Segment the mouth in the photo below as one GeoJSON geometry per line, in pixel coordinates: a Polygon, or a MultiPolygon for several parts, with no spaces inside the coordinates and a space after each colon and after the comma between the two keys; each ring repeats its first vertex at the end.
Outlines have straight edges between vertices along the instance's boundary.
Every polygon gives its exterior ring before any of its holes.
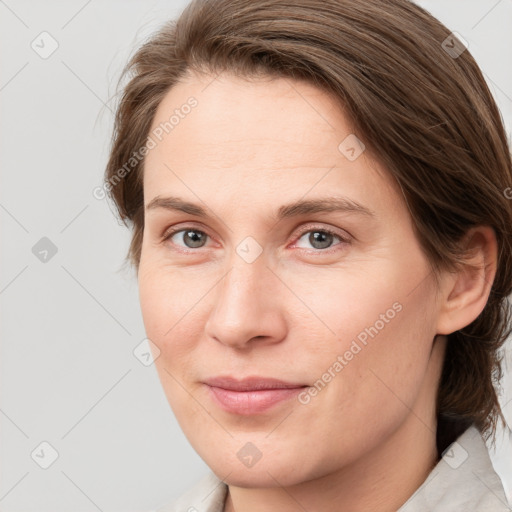
{"type": "Polygon", "coordinates": [[[240,380],[235,379],[231,377],[217,377],[204,381],[213,400],[220,408],[227,412],[240,415],[252,415],[262,413],[283,402],[292,399],[302,390],[308,386],[303,384],[299,384],[281,381],[276,379],[259,377],[250,377],[240,380]]]}

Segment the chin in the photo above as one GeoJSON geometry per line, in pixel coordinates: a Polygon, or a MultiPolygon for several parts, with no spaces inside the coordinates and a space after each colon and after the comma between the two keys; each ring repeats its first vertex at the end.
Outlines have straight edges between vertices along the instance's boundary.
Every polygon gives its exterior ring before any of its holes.
{"type": "Polygon", "coordinates": [[[211,468],[213,472],[227,484],[232,486],[248,488],[270,488],[278,486],[292,486],[308,479],[302,478],[298,475],[291,476],[289,471],[280,470],[275,464],[270,463],[266,466],[247,468],[241,467],[239,463],[231,466],[222,464],[216,468],[211,468]]]}
{"type": "Polygon", "coordinates": [[[305,462],[303,451],[299,448],[295,451],[296,456],[291,456],[274,449],[274,453],[270,453],[273,449],[269,446],[262,448],[261,458],[252,460],[244,453],[250,453],[251,449],[246,448],[243,452],[245,445],[242,441],[242,448],[220,451],[215,453],[200,451],[196,449],[210,469],[221,479],[229,485],[247,488],[261,488],[281,486],[292,486],[319,476],[313,467],[309,467],[305,462]]]}

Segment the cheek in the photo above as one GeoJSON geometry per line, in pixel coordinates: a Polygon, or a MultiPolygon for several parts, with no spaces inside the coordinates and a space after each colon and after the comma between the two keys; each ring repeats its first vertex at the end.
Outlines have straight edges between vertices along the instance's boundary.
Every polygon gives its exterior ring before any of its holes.
{"type": "Polygon", "coordinates": [[[295,359],[311,369],[309,374],[318,385],[318,396],[311,397],[311,403],[316,402],[318,407],[327,407],[331,416],[336,409],[345,419],[352,417],[356,423],[362,420],[354,411],[363,416],[369,414],[368,422],[375,411],[390,407],[388,414],[393,415],[407,411],[405,404],[412,405],[424,378],[428,363],[432,341],[435,335],[435,295],[431,280],[425,280],[415,288],[415,282],[428,272],[423,260],[419,258],[417,264],[406,267],[391,260],[366,271],[364,275],[339,271],[337,281],[324,276],[314,279],[296,280],[294,290],[297,295],[306,299],[310,317],[315,313],[318,318],[315,325],[309,322],[311,336],[304,336],[305,321],[299,316],[293,324],[291,337],[304,340],[306,345],[292,348],[297,352],[295,359]]]}
{"type": "Polygon", "coordinates": [[[433,324],[434,307],[431,291],[423,289],[409,295],[377,293],[379,300],[372,300],[368,297],[368,308],[364,315],[356,320],[346,315],[344,324],[339,326],[340,331],[346,334],[340,338],[337,353],[331,353],[331,366],[334,359],[341,363],[337,368],[342,368],[323,405],[332,407],[340,418],[353,432],[357,432],[361,424],[374,425],[373,430],[376,437],[401,421],[413,408],[426,374],[434,335],[433,324]]]}
{"type": "MultiPolygon", "coordinates": [[[[167,267],[159,263],[141,259],[138,284],[139,288],[139,297],[144,324],[149,338],[154,337],[154,341],[161,344],[163,348],[177,337],[184,326],[191,327],[197,325],[196,318],[202,301],[216,282],[212,277],[204,274],[200,274],[174,267],[167,267]]],[[[191,338],[181,336],[183,342],[191,338]]]]}
{"type": "Polygon", "coordinates": [[[139,297],[146,336],[159,348],[159,356],[154,362],[166,397],[181,424],[182,418],[181,411],[186,411],[186,416],[192,419],[201,411],[194,411],[194,404],[187,392],[189,379],[188,374],[194,366],[194,347],[199,336],[200,328],[197,319],[197,303],[205,293],[194,280],[194,286],[186,285],[187,280],[175,269],[163,270],[155,265],[152,269],[150,263],[141,259],[139,270],[139,297]]]}
{"type": "Polygon", "coordinates": [[[302,342],[295,349],[318,354],[321,359],[316,366],[324,366],[330,361],[323,354],[331,359],[352,349],[352,354],[346,354],[350,360],[359,349],[352,344],[356,340],[362,348],[366,347],[370,341],[384,338],[392,329],[392,324],[399,322],[403,312],[404,293],[400,281],[400,272],[395,268],[387,268],[383,270],[381,265],[376,264],[363,270],[344,268],[322,269],[283,273],[283,281],[289,283],[294,295],[290,297],[289,304],[295,303],[295,316],[289,318],[290,334],[291,339],[304,340],[304,326],[309,324],[310,334],[314,336],[306,347],[302,342]],[[318,343],[322,345],[322,350],[318,352],[318,343]]]}
{"type": "Polygon", "coordinates": [[[209,362],[205,358],[205,352],[201,342],[204,338],[204,327],[207,319],[206,314],[218,276],[203,272],[194,273],[189,269],[171,268],[142,258],[139,273],[139,296],[146,335],[158,348],[160,352],[155,364],[164,390],[168,400],[180,423],[182,414],[193,416],[202,412],[199,408],[196,412],[190,397],[190,392],[195,392],[195,382],[198,376],[198,370],[209,362]]]}

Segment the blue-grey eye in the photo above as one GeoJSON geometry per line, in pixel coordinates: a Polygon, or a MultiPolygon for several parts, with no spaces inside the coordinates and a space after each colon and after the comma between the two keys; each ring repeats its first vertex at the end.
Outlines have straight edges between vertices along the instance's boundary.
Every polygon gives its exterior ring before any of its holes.
{"type": "MultiPolygon", "coordinates": [[[[298,242],[303,239],[307,236],[307,242],[315,249],[324,249],[328,248],[333,245],[333,242],[336,238],[341,241],[340,237],[334,234],[327,231],[321,230],[312,230],[305,233],[300,237],[298,242]]],[[[299,245],[297,246],[304,248],[308,248],[299,245]]]]}
{"type": "MultiPolygon", "coordinates": [[[[200,231],[196,230],[189,229],[186,229],[175,232],[170,238],[172,239],[178,236],[176,235],[181,235],[181,240],[185,247],[190,248],[196,248],[203,247],[206,242],[208,235],[200,231]]],[[[174,239],[172,243],[177,243],[174,239]]]]}

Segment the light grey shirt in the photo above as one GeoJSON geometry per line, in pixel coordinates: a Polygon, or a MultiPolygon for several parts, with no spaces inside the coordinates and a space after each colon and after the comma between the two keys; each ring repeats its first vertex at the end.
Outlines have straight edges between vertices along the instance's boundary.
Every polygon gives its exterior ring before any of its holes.
{"type": "MultiPolygon", "coordinates": [[[[511,512],[512,508],[508,506],[502,482],[494,470],[484,441],[476,427],[472,426],[444,451],[444,455],[420,487],[397,512],[511,512]]],[[[158,509],[156,512],[223,512],[228,486],[211,473],[173,503],[158,509]]]]}

